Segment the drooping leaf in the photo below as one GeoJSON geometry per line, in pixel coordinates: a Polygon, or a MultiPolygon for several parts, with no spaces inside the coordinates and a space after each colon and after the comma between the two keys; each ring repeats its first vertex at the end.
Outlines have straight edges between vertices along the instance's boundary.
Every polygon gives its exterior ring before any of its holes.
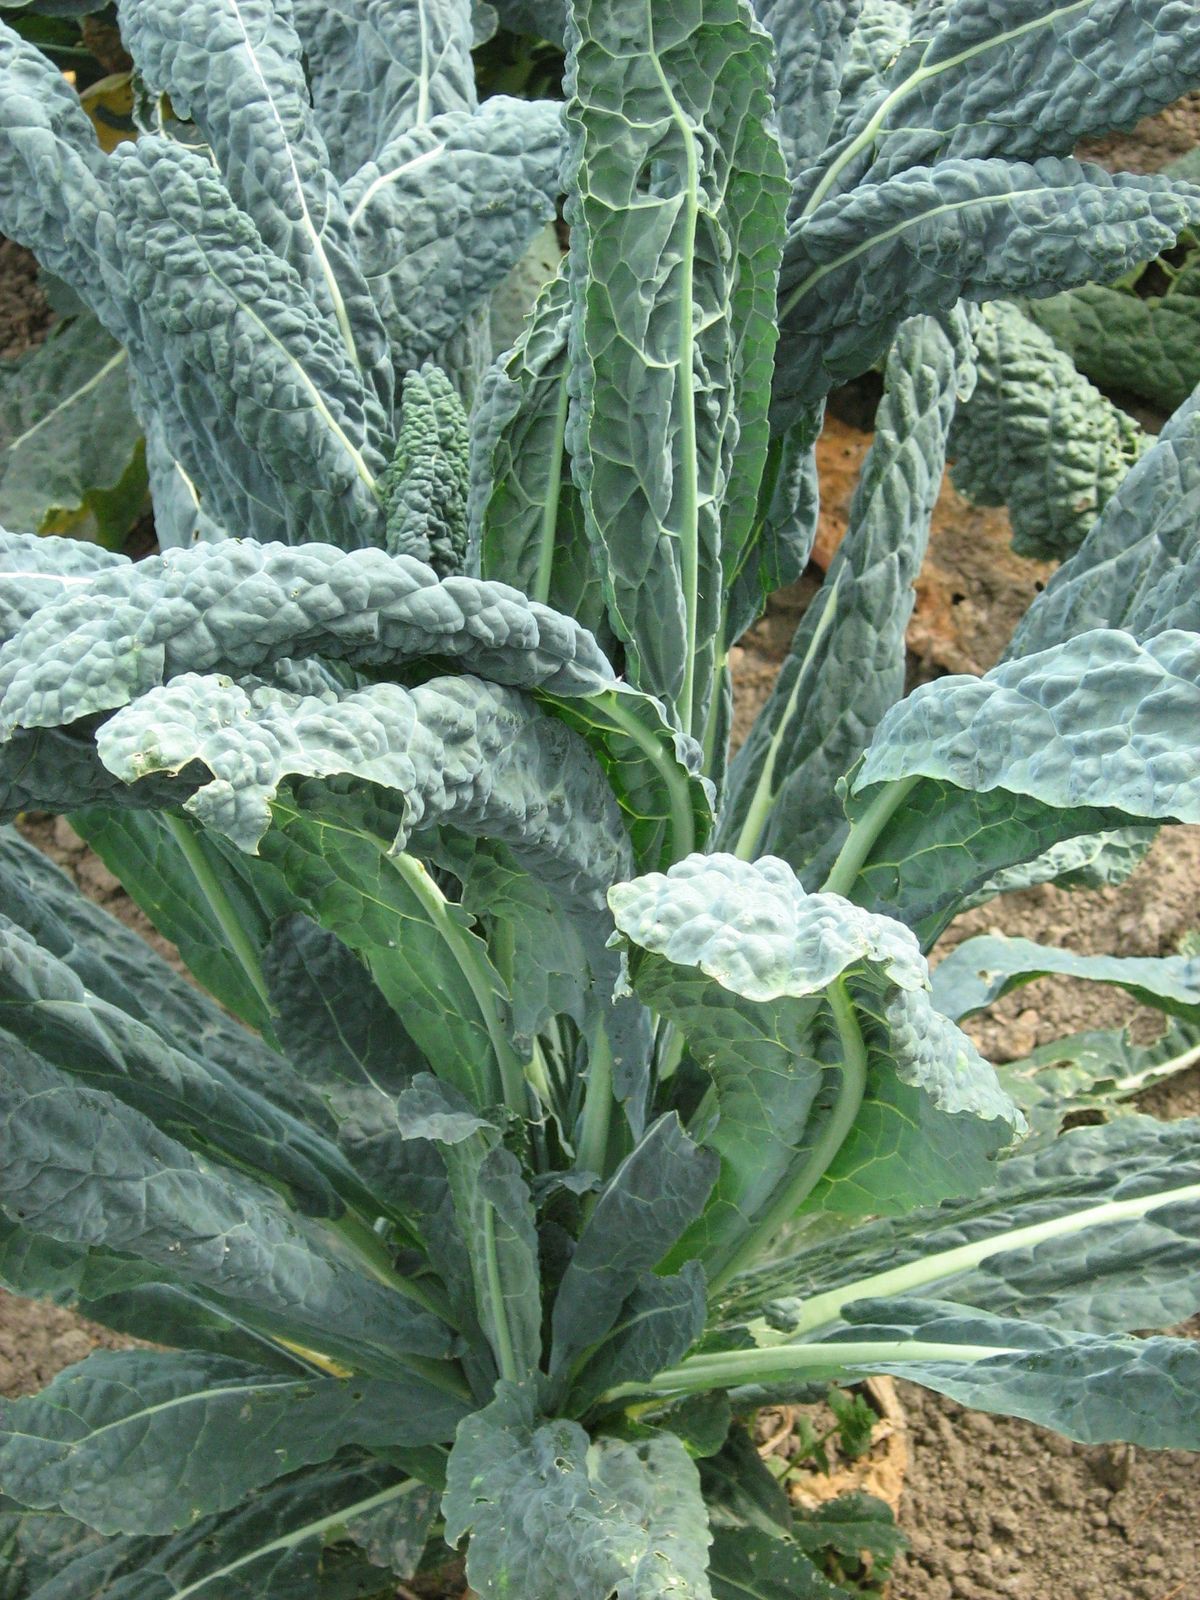
{"type": "Polygon", "coordinates": [[[685,733],[704,736],[716,639],[722,628],[722,592],[751,533],[767,440],[766,395],[774,346],[773,300],[786,190],[781,152],[768,127],[769,42],[733,0],[704,0],[685,13],[660,17],[588,3],[573,7],[568,72],[570,271],[574,309],[570,345],[578,389],[567,436],[613,629],[626,645],[629,679],[673,708],[685,733]]]}
{"type": "MultiPolygon", "coordinates": [[[[321,1102],[289,1068],[284,1058],[239,1024],[194,985],[187,982],[126,925],[84,897],[56,866],[10,828],[0,830],[0,889],[8,915],[67,966],[91,992],[130,1017],[151,1027],[167,1040],[181,1040],[215,1068],[319,1132],[330,1132],[333,1125],[323,1120],[321,1102]]],[[[152,894],[165,892],[156,879],[152,894]]]]}
{"type": "Polygon", "coordinates": [[[353,1178],[334,1150],[297,1119],[280,1113],[242,1085],[229,1070],[192,1052],[195,1043],[184,1036],[178,1044],[88,990],[67,964],[42,947],[21,928],[0,915],[0,1035],[8,1048],[15,1040],[81,1082],[100,1087],[153,1120],[157,1126],[189,1148],[255,1171],[269,1172],[288,1188],[301,1209],[316,1215],[340,1216],[346,1205],[337,1192],[339,1179],[353,1178]]]}
{"type": "MultiPolygon", "coordinates": [[[[439,580],[433,570],[414,559],[373,550],[348,554],[319,543],[301,548],[228,540],[216,549],[202,546],[107,569],[47,600],[0,649],[0,728],[51,726],[116,706],[186,671],[264,672],[276,663],[317,654],[363,666],[395,664],[413,655],[455,658],[471,671],[523,686],[540,685],[557,694],[591,693],[610,681],[613,673],[590,637],[579,625],[506,587],[460,576],[439,580]],[[44,669],[51,658],[58,664],[53,685],[44,669]]],[[[22,543],[12,536],[7,559],[18,570],[0,586],[11,591],[21,584],[22,543]]]]}
{"type": "Polygon", "coordinates": [[[730,1259],[751,1227],[779,1227],[800,1209],[816,1206],[851,1215],[902,1208],[976,1188],[1019,1117],[968,1040],[931,1009],[926,992],[927,976],[915,943],[899,923],[866,913],[835,896],[807,895],[785,863],[769,857],[751,864],[720,854],[693,858],[609,892],[617,927],[627,945],[630,980],[644,1001],[682,1029],[691,1051],[713,1080],[715,1122],[701,1136],[723,1159],[714,1199],[676,1254],[730,1259]],[[849,978],[849,1004],[864,1035],[857,1059],[825,989],[849,978]]]}
{"type": "MultiPolygon", "coordinates": [[[[152,90],[169,93],[175,111],[195,122],[219,167],[230,195],[272,252],[294,269],[307,295],[382,408],[368,422],[385,426],[390,413],[392,380],[384,332],[353,246],[346,207],[313,116],[299,39],[288,8],[239,0],[211,0],[202,6],[177,7],[166,0],[122,0],[122,38],[152,90]]],[[[370,441],[378,448],[384,441],[378,434],[370,441]]]]}
{"type": "Polygon", "coordinates": [[[1157,958],[1086,956],[1026,939],[993,934],[976,936],[961,943],[940,962],[932,978],[933,1004],[956,1021],[991,1005],[1018,986],[1050,974],[1117,985],[1133,995],[1140,1002],[1200,1024],[1200,958],[1183,956],[1157,958]]]}
{"type": "Polygon", "coordinates": [[[787,425],[800,409],[818,401],[835,385],[860,374],[886,351],[901,320],[916,313],[948,310],[960,298],[983,300],[1018,294],[1036,296],[1093,279],[1110,279],[1166,246],[1200,213],[1200,191],[1152,178],[1111,175],[1097,167],[1048,157],[1030,163],[971,155],[862,180],[851,192],[827,196],[790,228],[780,279],[780,339],[774,391],[775,426],[787,425]]]}
{"type": "Polygon", "coordinates": [[[1180,270],[1173,271],[1163,294],[1147,294],[1142,284],[1111,286],[1090,283],[1030,304],[1027,314],[1092,382],[1106,389],[1125,391],[1169,411],[1182,405],[1200,381],[1200,359],[1196,356],[1200,335],[1200,259],[1191,252],[1180,270]]]}
{"type": "Polygon", "coordinates": [[[696,1469],[680,1442],[669,1434],[635,1445],[609,1438],[593,1444],[579,1425],[566,1419],[540,1421],[530,1392],[510,1384],[500,1384],[495,1402],[462,1423],[447,1467],[447,1489],[443,1502],[447,1541],[457,1545],[469,1531],[468,1581],[483,1597],[518,1592],[528,1600],[559,1600],[565,1592],[580,1600],[653,1600],[668,1594],[683,1600],[712,1600],[705,1569],[709,1532],[696,1469]]]}
{"type": "Polygon", "coordinates": [[[87,580],[91,575],[123,564],[123,559],[94,544],[50,536],[35,539],[0,528],[0,558],[5,576],[21,580],[6,582],[0,589],[0,643],[5,642],[44,605],[87,580]]]}
{"type": "Polygon", "coordinates": [[[1183,405],[1168,422],[1157,439],[1124,480],[1078,551],[1058,569],[1018,626],[1007,653],[1012,656],[1028,655],[1096,627],[1122,628],[1143,640],[1172,627],[1200,630],[1200,548],[1193,537],[1200,508],[1200,394],[1183,405]]]}
{"type": "Polygon", "coordinates": [[[1025,1115],[1031,1129],[1030,1142],[1057,1138],[1067,1120],[1084,1111],[1089,1121],[1103,1120],[1129,1111],[1135,1094],[1200,1063],[1200,1027],[1172,1021],[1160,1037],[1150,1043],[1135,1043],[1127,1030],[1101,1030],[1066,1036],[998,1069],[1001,1081],[1025,1115]]]}
{"type": "Polygon", "coordinates": [[[856,158],[879,174],[963,156],[1001,155],[1013,161],[1068,155],[1079,140],[1130,124],[1166,106],[1193,82],[1200,59],[1200,28],[1186,7],[1167,9],[1148,3],[1123,4],[1121,0],[1078,0],[1070,5],[1046,4],[1044,0],[1009,0],[1000,8],[985,0],[950,0],[919,10],[912,23],[913,44],[885,77],[886,100],[861,103],[860,119],[847,130],[849,149],[836,148],[831,166],[845,184],[857,174],[856,158]]]}
{"type": "Polygon", "coordinates": [[[1061,839],[1147,820],[1200,821],[1200,794],[1189,759],[1200,709],[1200,640],[1193,634],[1170,629],[1140,644],[1128,631],[1095,628],[1045,650],[1005,662],[980,679],[955,676],[922,686],[888,713],[849,785],[852,825],[846,860],[831,877],[868,904],[886,905],[931,943],[961,902],[1004,867],[1036,858],[1061,839]],[[1158,758],[1166,740],[1173,756],[1167,764],[1158,758]]]}
{"type": "Polygon", "coordinates": [[[471,41],[467,9],[456,0],[423,0],[419,6],[381,5],[370,0],[294,0],[295,23],[304,47],[314,114],[336,175],[344,182],[399,134],[444,113],[472,110],[476,99],[470,56],[471,41]]]}
{"type": "Polygon", "coordinates": [[[135,1111],[101,1091],[77,1085],[15,1043],[6,1053],[0,1085],[0,1204],[32,1230],[67,1243],[93,1244],[138,1257],[217,1294],[253,1320],[384,1376],[403,1375],[403,1348],[434,1356],[448,1353],[450,1331],[406,1297],[372,1278],[333,1244],[323,1245],[319,1228],[288,1211],[273,1194],[246,1178],[204,1164],[135,1111]],[[45,1164],[46,1140],[53,1139],[54,1164],[45,1164]]]}
{"type": "Polygon", "coordinates": [[[973,394],[957,416],[950,440],[955,488],[979,505],[1007,504],[1013,529],[1013,548],[1018,554],[1041,559],[1061,559],[1076,549],[1150,440],[1135,422],[1100,394],[1041,330],[1010,302],[995,301],[983,311],[977,335],[978,379],[973,394]]]}
{"type": "Polygon", "coordinates": [[[327,1460],[347,1445],[412,1446],[448,1440],[466,1412],[465,1405],[417,1380],[335,1379],[273,1373],[223,1358],[187,1352],[103,1351],[61,1373],[41,1394],[0,1404],[0,1478],[8,1495],[33,1508],[57,1507],[104,1533],[166,1534],[237,1505],[249,1491],[301,1467],[327,1460]]]}
{"type": "Polygon", "coordinates": [[[817,885],[835,856],[844,828],[834,785],[860,755],[881,715],[904,692],[905,632],[914,600],[912,584],[923,559],[933,506],[940,488],[947,436],[957,397],[972,381],[968,320],[961,314],[946,328],[933,318],[915,318],[902,328],[888,364],[874,439],[851,505],[849,526],[821,590],[805,613],[767,703],[733,764],[718,834],[719,842],[748,858],[767,853],[780,855],[817,885]]]}
{"type": "Polygon", "coordinates": [[[438,352],[516,263],[539,228],[553,216],[562,154],[561,105],[546,101],[522,101],[494,95],[476,113],[454,112],[412,125],[372,155],[345,186],[345,196],[358,253],[391,342],[394,363],[401,372],[431,358],[446,366],[438,352]]]}
{"type": "Polygon", "coordinates": [[[1200,1351],[1193,1340],[1156,1337],[1143,1339],[1062,1332],[1022,1319],[996,1317],[943,1302],[918,1300],[864,1301],[854,1304],[852,1325],[827,1343],[832,1352],[844,1338],[848,1348],[873,1348],[871,1355],[853,1365],[898,1374],[979,1409],[1023,1417],[1087,1444],[1122,1439],[1151,1448],[1195,1449],[1200,1438],[1200,1351]]]}
{"type": "Polygon", "coordinates": [[[1057,1138],[1035,1142],[999,1164],[992,1188],[965,1200],[844,1230],[834,1239],[812,1240],[739,1279],[729,1290],[728,1314],[735,1317],[764,1312],[780,1338],[805,1338],[839,1320],[847,1304],[863,1298],[931,1294],[1000,1315],[1017,1316],[1056,1328],[1106,1334],[1184,1321],[1200,1304],[1200,1276],[1188,1252],[1200,1212],[1200,1168],[1194,1119],[1167,1123],[1131,1114],[1104,1125],[1074,1128],[1057,1138]]]}
{"type": "MultiPolygon", "coordinates": [[[[359,1600],[375,1591],[383,1575],[369,1564],[369,1554],[354,1547],[351,1528],[420,1493],[420,1485],[395,1469],[351,1456],[347,1461],[304,1471],[248,1496],[240,1508],[205,1519],[168,1539],[114,1537],[57,1566],[57,1572],[34,1591],[19,1592],[19,1600],[74,1600],[104,1594],[107,1600],[174,1600],[178,1596],[208,1600],[309,1600],[319,1584],[323,1600],[359,1600]]],[[[26,1549],[38,1535],[35,1525],[50,1513],[28,1513],[35,1528],[20,1533],[26,1549]]]]}
{"type": "Polygon", "coordinates": [[[119,549],[146,500],[146,476],[140,444],[140,429],[130,407],[128,361],[125,352],[90,313],[85,312],[53,331],[46,341],[18,361],[0,367],[0,523],[29,532],[55,531],[94,534],[107,546],[119,549]]]}

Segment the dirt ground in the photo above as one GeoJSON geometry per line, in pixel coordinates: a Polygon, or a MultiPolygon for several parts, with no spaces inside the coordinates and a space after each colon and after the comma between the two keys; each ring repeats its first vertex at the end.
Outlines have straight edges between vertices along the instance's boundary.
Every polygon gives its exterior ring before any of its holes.
{"type": "MultiPolygon", "coordinates": [[[[972,1413],[912,1386],[899,1385],[908,1416],[911,1462],[900,1515],[913,1547],[898,1565],[889,1594],[896,1600],[1200,1600],[1200,1458],[1179,1453],[1079,1447],[1026,1423],[972,1413]]],[[[948,671],[983,671],[993,662],[1050,569],[1011,555],[1004,514],[970,507],[947,485],[938,506],[930,552],[909,637],[913,681],[948,671]]],[[[1097,893],[1069,894],[1048,885],[994,902],[959,920],[946,942],[992,928],[1086,951],[1155,955],[1170,952],[1181,934],[1200,923],[1200,830],[1167,830],[1127,886],[1097,893]]],[[[1128,1021],[1134,1005],[1117,993],[1057,981],[1028,985],[972,1026],[983,1049],[1006,1060],[1072,1030],[1128,1021]]],[[[0,1295],[0,1393],[29,1393],[94,1347],[123,1341],[59,1309],[0,1295]]],[[[740,731],[762,702],[816,578],[785,592],[735,655],[740,731]]],[[[1080,151],[1113,167],[1152,172],[1200,142],[1200,95],[1193,95],[1150,123],[1080,151]]],[[[49,315],[27,255],[0,240],[0,359],[21,353],[45,328],[49,315]]],[[[820,446],[824,502],[818,556],[826,561],[844,530],[850,495],[869,437],[833,417],[820,446]]],[[[150,926],[64,824],[42,821],[28,830],[37,842],[71,871],[82,888],[147,934],[150,926]]],[[[1200,1068],[1142,1097],[1142,1109],[1164,1117],[1200,1114],[1200,1068]]],[[[1200,1317],[1183,1330],[1200,1336],[1200,1317]]]]}

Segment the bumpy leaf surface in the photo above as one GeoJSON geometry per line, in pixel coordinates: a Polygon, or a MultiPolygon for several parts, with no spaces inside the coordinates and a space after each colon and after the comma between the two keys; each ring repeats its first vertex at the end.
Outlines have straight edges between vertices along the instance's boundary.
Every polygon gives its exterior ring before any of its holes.
{"type": "Polygon", "coordinates": [[[969,329],[961,313],[947,329],[932,318],[916,318],[902,328],[887,368],[874,439],[851,505],[849,526],[821,590],[808,607],[768,701],[733,764],[717,839],[740,855],[776,854],[819,884],[837,850],[844,827],[834,785],[859,756],[881,715],[904,692],[905,632],[914,599],[912,584],[924,556],[932,508],[940,488],[947,436],[958,393],[970,385],[971,373],[969,329]]]}
{"type": "Polygon", "coordinates": [[[629,948],[630,978],[642,999],[678,1025],[714,1083],[718,1118],[703,1137],[723,1158],[715,1198],[679,1251],[690,1254],[736,1238],[763,1209],[804,1150],[810,1149],[828,1112],[824,1098],[839,1061],[823,989],[848,974],[868,1047],[866,1092],[847,1137],[806,1202],[840,1212],[889,1211],[971,1189],[986,1177],[988,1159],[1009,1137],[1018,1115],[969,1041],[930,1007],[924,962],[902,925],[867,913],[834,895],[806,895],[786,863],[769,857],[750,864],[719,854],[690,859],[609,892],[617,927],[629,948]]]}
{"type": "Polygon", "coordinates": [[[765,401],[775,340],[773,301],[785,195],[782,155],[769,128],[769,41],[731,0],[698,0],[671,16],[586,2],[573,8],[568,69],[573,300],[572,361],[579,387],[567,438],[614,630],[626,644],[630,681],[675,708],[684,731],[703,736],[724,582],[751,530],[766,443],[765,401]]]}
{"type": "MultiPolygon", "coordinates": [[[[318,654],[358,665],[387,665],[415,656],[449,657],[498,681],[570,694],[594,692],[612,679],[611,669],[592,640],[576,623],[506,587],[457,576],[439,582],[434,571],[409,557],[390,557],[380,550],[345,553],[325,544],[296,548],[228,540],[217,549],[203,547],[107,568],[85,585],[74,580],[54,602],[44,604],[0,650],[0,731],[70,722],[96,711],[113,709],[185,672],[261,672],[278,662],[318,654]]],[[[12,539],[7,559],[19,564],[27,544],[12,539]]],[[[0,588],[5,595],[24,588],[20,570],[0,588]]]]}
{"type": "Polygon", "coordinates": [[[985,300],[1013,294],[1041,295],[1093,279],[1111,279],[1170,244],[1178,232],[1200,216],[1200,192],[1161,179],[1108,174],[1098,167],[1048,157],[1029,163],[971,156],[864,180],[850,192],[826,198],[790,229],[780,279],[780,347],[773,394],[777,427],[874,362],[886,350],[899,323],[914,312],[948,310],[958,298],[985,300]]]}
{"type": "Polygon", "coordinates": [[[54,1567],[29,1600],[71,1600],[103,1594],[106,1600],[194,1600],[309,1600],[317,1589],[331,1600],[359,1600],[379,1584],[382,1574],[368,1564],[367,1554],[351,1545],[330,1543],[330,1534],[357,1525],[365,1527],[395,1505],[419,1493],[419,1485],[390,1468],[352,1456],[345,1462],[302,1472],[248,1496],[239,1509],[199,1520],[194,1526],[166,1539],[115,1537],[90,1550],[75,1537],[78,1554],[70,1555],[70,1535],[59,1534],[55,1560],[35,1566],[27,1555],[36,1540],[43,1550],[47,1539],[44,1523],[58,1513],[27,1513],[34,1526],[21,1531],[23,1577],[30,1568],[41,1574],[54,1567]]]}
{"type": "Polygon", "coordinates": [[[392,377],[384,332],[354,250],[346,208],[313,116],[299,39],[288,8],[253,0],[124,0],[121,15],[122,37],[150,87],[170,95],[174,111],[195,121],[215,159],[234,202],[253,222],[267,247],[296,271],[306,295],[335,333],[382,409],[375,420],[383,423],[390,413],[392,377]]]}
{"type": "Polygon", "coordinates": [[[1009,302],[997,301],[985,309],[977,331],[978,379],[973,394],[956,419],[950,442],[956,488],[979,505],[1008,504],[1016,553],[1040,559],[1061,559],[1077,548],[1150,439],[1129,416],[1103,397],[1041,330],[1009,302]]]}
{"type": "Polygon", "coordinates": [[[687,1226],[700,1215],[718,1173],[714,1153],[698,1148],[672,1113],[655,1122],[601,1191],[560,1284],[553,1315],[552,1371],[561,1373],[580,1353],[609,1333],[624,1301],[665,1256],[687,1226]]]}
{"type": "Polygon", "coordinates": [[[453,0],[421,0],[417,5],[396,5],[390,0],[294,0],[296,28],[303,42],[314,114],[336,175],[345,182],[400,133],[445,113],[469,111],[476,105],[468,8],[453,0]]]}
{"type": "Polygon", "coordinates": [[[870,903],[886,905],[931,942],[959,904],[1004,867],[1036,858],[1061,839],[1144,820],[1200,821],[1195,742],[1200,703],[1200,638],[1170,629],[1140,644],[1128,631],[1097,628],[1040,652],[1003,663],[982,678],[950,677],[920,688],[886,715],[850,785],[852,819],[864,817],[868,791],[878,800],[880,783],[902,783],[882,803],[891,813],[875,832],[855,892],[870,903]]]}
{"type": "Polygon", "coordinates": [[[1200,631],[1200,549],[1194,537],[1200,510],[1200,396],[1183,405],[1126,478],[1076,554],[1059,569],[1018,626],[1008,652],[1011,657],[1030,654],[1096,627],[1121,628],[1144,640],[1172,627],[1200,631]]]}
{"type": "Polygon", "coordinates": [[[561,107],[556,102],[522,101],[496,95],[475,113],[457,112],[421,122],[386,145],[346,185],[346,201],[358,251],[391,343],[394,362],[400,372],[433,357],[516,262],[539,227],[553,215],[562,155],[561,107]]]}
{"type": "Polygon", "coordinates": [[[772,1325],[794,1336],[837,1321],[845,1304],[865,1296],[931,1293],[998,1314],[1018,1316],[1059,1328],[1098,1333],[1121,1332],[1184,1321],[1200,1302],[1200,1274],[1187,1252],[1200,1212],[1200,1171],[1194,1119],[1169,1123],[1131,1114],[1103,1126],[1080,1127],[1004,1160],[990,1189],[963,1201],[843,1230],[835,1241],[810,1243],[739,1279],[730,1289],[730,1315],[765,1310],[772,1325]]]}
{"type": "Polygon", "coordinates": [[[668,1433],[636,1446],[609,1438],[593,1445],[579,1424],[566,1420],[540,1421],[529,1392],[505,1383],[492,1404],[462,1423],[447,1469],[447,1491],[443,1501],[447,1541],[457,1545],[469,1531],[468,1579],[483,1596],[501,1596],[514,1589],[530,1600],[558,1600],[564,1592],[583,1600],[652,1600],[669,1595],[684,1600],[712,1600],[705,1569],[709,1532],[696,1469],[681,1443],[668,1433]]]}
{"type": "Polygon", "coordinates": [[[58,1507],[104,1533],[166,1534],[238,1504],[248,1492],[302,1466],[326,1460],[348,1445],[411,1446],[448,1440],[465,1413],[465,1405],[419,1381],[349,1380],[272,1373],[212,1355],[140,1351],[100,1352],[64,1371],[38,1395],[0,1404],[0,1469],[7,1493],[32,1508],[58,1507]]]}

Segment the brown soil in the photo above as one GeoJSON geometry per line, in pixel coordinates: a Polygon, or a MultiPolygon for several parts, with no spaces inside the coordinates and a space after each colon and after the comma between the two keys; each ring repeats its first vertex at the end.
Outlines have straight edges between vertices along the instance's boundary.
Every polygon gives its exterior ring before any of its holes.
{"type": "Polygon", "coordinates": [[[0,359],[12,359],[20,355],[44,336],[52,318],[50,306],[37,280],[37,264],[31,254],[9,240],[0,237],[0,359]]]}
{"type": "Polygon", "coordinates": [[[1200,145],[1200,91],[1193,91],[1164,111],[1142,120],[1131,131],[1115,133],[1099,140],[1088,141],[1078,147],[1077,153],[1081,159],[1095,161],[1113,170],[1123,170],[1138,173],[1155,173],[1200,145]]]}

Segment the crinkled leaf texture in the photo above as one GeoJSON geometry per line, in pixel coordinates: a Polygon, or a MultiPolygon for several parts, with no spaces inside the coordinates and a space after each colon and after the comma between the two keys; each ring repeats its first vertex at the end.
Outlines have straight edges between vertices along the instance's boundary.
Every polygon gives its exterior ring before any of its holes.
{"type": "Polygon", "coordinates": [[[529,1389],[501,1383],[494,1402],[462,1423],[447,1468],[447,1487],[442,1506],[448,1543],[458,1544],[469,1531],[468,1580],[482,1596],[501,1596],[514,1591],[531,1600],[559,1600],[564,1593],[585,1600],[651,1600],[670,1595],[685,1600],[712,1600],[706,1569],[709,1531],[696,1468],[680,1441],[666,1432],[638,1445],[610,1438],[592,1442],[581,1427],[566,1419],[542,1420],[529,1389]]]}
{"type": "Polygon", "coordinates": [[[104,1533],[166,1534],[191,1525],[197,1518],[235,1507],[249,1491],[300,1467],[325,1460],[351,1444],[402,1447],[450,1439],[468,1407],[422,1382],[340,1379],[263,1371],[229,1359],[186,1352],[102,1351],[62,1373],[38,1395],[0,1404],[0,1470],[8,1495],[33,1508],[57,1507],[104,1533]]]}
{"type": "Polygon", "coordinates": [[[955,487],[978,504],[1007,504],[1013,529],[1013,547],[1019,555],[1058,560],[1076,550],[1150,439],[1131,418],[1108,401],[1086,380],[1046,334],[1009,302],[997,301],[985,309],[977,330],[978,380],[971,398],[959,412],[950,441],[955,487]]]}
{"type": "Polygon", "coordinates": [[[1200,637],[1175,627],[1141,642],[1122,628],[1094,628],[1035,653],[1006,661],[980,679],[954,676],[921,687],[887,714],[849,783],[850,851],[859,828],[862,854],[854,850],[856,894],[881,909],[887,906],[931,943],[962,903],[1004,867],[1035,859],[1061,840],[1142,821],[1200,821],[1196,736],[1200,699],[1200,637]]]}
{"type": "Polygon", "coordinates": [[[1200,1307],[1200,1271],[1187,1245],[1200,1215],[1200,1159],[1195,1118],[1165,1123],[1129,1114],[1104,1125],[1077,1127],[1058,1138],[1033,1140],[999,1165],[992,1188],[966,1199],[841,1230],[835,1239],[810,1241],[743,1275],[729,1290],[727,1314],[734,1318],[764,1311],[769,1323],[789,1338],[806,1337],[841,1320],[844,1308],[856,1299],[926,1294],[1056,1328],[1104,1335],[1181,1322],[1200,1307]]]}
{"type": "Polygon", "coordinates": [[[572,9],[567,77],[570,187],[573,396],[567,441],[613,629],[625,644],[630,681],[666,702],[685,731],[703,739],[709,714],[716,641],[722,631],[723,591],[751,531],[767,438],[765,407],[775,342],[773,311],[786,190],[783,158],[770,124],[770,41],[737,0],[700,0],[673,13],[585,1],[572,9]]]}
{"type": "Polygon", "coordinates": [[[770,856],[749,864],[726,854],[690,857],[670,870],[615,887],[609,896],[633,986],[644,1001],[681,1028],[694,1055],[712,1079],[716,1116],[702,1138],[722,1156],[715,1197],[678,1252],[723,1257],[788,1189],[788,1182],[820,1148],[822,1131],[839,1113],[829,1096],[846,1077],[840,1057],[846,1046],[825,990],[846,982],[867,1058],[851,1119],[795,1204],[846,1214],[898,1210],[976,1188],[1021,1119],[970,1042],[929,1004],[927,971],[915,940],[903,925],[828,894],[807,895],[787,864],[770,856]]]}

